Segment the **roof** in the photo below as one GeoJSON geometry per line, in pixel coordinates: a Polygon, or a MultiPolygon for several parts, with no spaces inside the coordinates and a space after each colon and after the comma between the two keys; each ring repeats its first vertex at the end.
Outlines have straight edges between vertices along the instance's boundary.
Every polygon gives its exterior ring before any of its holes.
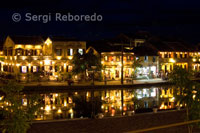
{"type": "Polygon", "coordinates": [[[157,37],[153,37],[148,40],[148,41],[150,45],[159,51],[169,51],[186,52],[195,51],[197,48],[198,47],[192,44],[189,44],[181,40],[163,39],[157,37]]]}
{"type": "MultiPolygon", "coordinates": [[[[94,48],[94,49],[100,53],[103,52],[120,52],[122,49],[122,45],[124,45],[124,47],[127,46],[122,43],[117,43],[111,42],[108,40],[99,40],[97,41],[89,41],[87,44],[88,49],[90,46],[94,48]]],[[[124,52],[133,52],[129,50],[128,50],[124,48],[124,52]]]]}
{"type": "Polygon", "coordinates": [[[70,38],[63,36],[50,36],[49,38],[53,41],[65,42],[66,41],[79,41],[75,38],[70,38]]]}
{"type": "Polygon", "coordinates": [[[151,47],[147,46],[139,46],[141,47],[137,47],[133,48],[133,51],[136,56],[158,56],[158,51],[151,47]]]}
{"type": "Polygon", "coordinates": [[[39,36],[10,36],[10,37],[13,41],[15,44],[40,44],[44,42],[43,38],[39,36]]]}

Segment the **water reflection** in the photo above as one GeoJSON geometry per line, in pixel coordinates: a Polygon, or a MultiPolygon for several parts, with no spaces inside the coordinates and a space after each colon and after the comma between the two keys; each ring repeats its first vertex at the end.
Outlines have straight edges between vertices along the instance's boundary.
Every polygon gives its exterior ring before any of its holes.
{"type": "MultiPolygon", "coordinates": [[[[173,87],[158,87],[160,88],[155,88],[133,89],[125,89],[121,90],[121,89],[112,90],[90,91],[67,92],[63,93],[52,93],[40,94],[42,98],[42,104],[39,110],[35,114],[35,119],[38,120],[65,119],[70,119],[74,118],[87,117],[95,116],[101,112],[104,116],[110,116],[129,115],[130,113],[141,109],[157,107],[160,109],[171,109],[176,107],[175,100],[173,95],[174,91],[173,87]]],[[[23,96],[22,102],[25,107],[28,103],[28,94],[23,96]]],[[[5,103],[0,103],[5,105],[6,107],[5,103]]]]}

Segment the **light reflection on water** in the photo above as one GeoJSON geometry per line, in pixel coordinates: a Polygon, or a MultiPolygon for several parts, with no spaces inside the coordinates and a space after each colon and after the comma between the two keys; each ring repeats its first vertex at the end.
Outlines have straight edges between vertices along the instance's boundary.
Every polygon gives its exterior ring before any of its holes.
{"type": "MultiPolygon", "coordinates": [[[[138,110],[142,108],[152,108],[156,106],[160,109],[170,109],[175,108],[175,99],[173,95],[173,88],[166,87],[162,87],[156,88],[152,88],[136,89],[125,89],[122,91],[121,89],[111,90],[101,90],[92,92],[90,91],[67,92],[59,93],[52,93],[40,94],[42,98],[42,105],[39,110],[35,114],[35,119],[38,120],[64,119],[68,119],[84,117],[91,117],[92,112],[96,115],[101,113],[105,116],[114,116],[127,115],[131,112],[138,110]],[[123,94],[123,99],[121,98],[123,94]]],[[[22,100],[23,105],[27,107],[27,101],[26,94],[22,100]]]]}

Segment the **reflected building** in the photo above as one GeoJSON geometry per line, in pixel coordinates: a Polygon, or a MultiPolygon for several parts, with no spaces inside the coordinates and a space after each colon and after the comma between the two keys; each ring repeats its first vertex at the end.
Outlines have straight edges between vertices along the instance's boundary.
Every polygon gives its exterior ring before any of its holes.
{"type": "MultiPolygon", "coordinates": [[[[152,88],[134,89],[120,89],[110,90],[88,91],[69,92],[59,93],[52,93],[40,94],[41,98],[41,102],[42,104],[38,111],[35,112],[35,120],[40,120],[63,119],[68,119],[84,117],[91,117],[92,112],[93,110],[95,115],[101,113],[105,116],[116,116],[127,115],[131,112],[135,112],[137,110],[146,109],[150,109],[156,107],[161,110],[170,109],[175,109],[178,103],[174,96],[174,87],[161,87],[157,88],[153,87],[152,88]]],[[[22,103],[23,107],[26,107],[29,101],[28,96],[29,94],[24,94],[22,97],[22,103]]],[[[0,102],[0,106],[3,107],[9,106],[9,103],[5,102],[0,102]]]]}

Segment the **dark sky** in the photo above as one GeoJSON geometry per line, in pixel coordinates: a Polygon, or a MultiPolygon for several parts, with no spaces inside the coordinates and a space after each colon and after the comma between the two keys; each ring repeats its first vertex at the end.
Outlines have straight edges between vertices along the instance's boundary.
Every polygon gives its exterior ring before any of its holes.
{"type": "Polygon", "coordinates": [[[65,0],[19,0],[14,2],[12,1],[6,0],[6,3],[0,5],[0,39],[1,39],[8,35],[64,35],[70,37],[76,37],[83,40],[90,40],[106,38],[112,37],[117,35],[121,33],[133,33],[139,30],[152,32],[152,34],[164,36],[172,36],[185,39],[187,41],[194,43],[200,42],[200,2],[196,0],[153,0],[83,0],[77,1],[79,0],[63,1],[65,0]],[[53,14],[57,12],[64,14],[70,13],[73,14],[93,14],[94,12],[103,16],[103,21],[99,22],[58,22],[52,21],[47,23],[37,22],[27,22],[23,20],[23,15],[28,12],[35,14],[47,14],[49,13],[53,14]],[[22,14],[22,21],[18,22],[13,22],[12,18],[12,14],[16,12],[22,14]]]}

